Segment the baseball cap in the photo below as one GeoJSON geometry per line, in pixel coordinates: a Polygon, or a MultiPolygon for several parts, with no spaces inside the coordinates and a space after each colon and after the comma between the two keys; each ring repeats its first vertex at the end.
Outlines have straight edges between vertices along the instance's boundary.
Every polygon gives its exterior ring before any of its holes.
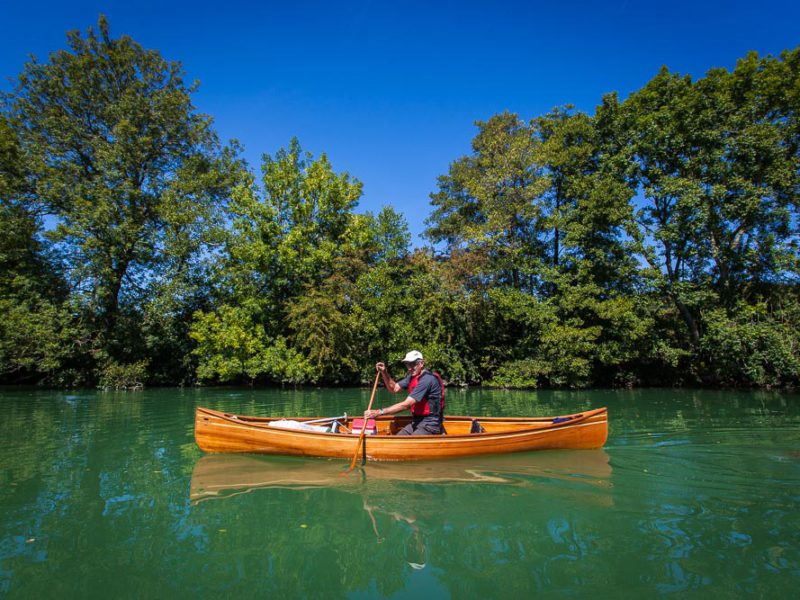
{"type": "Polygon", "coordinates": [[[409,351],[401,361],[401,362],[406,363],[412,363],[423,359],[423,355],[419,351],[413,350],[409,351]]]}

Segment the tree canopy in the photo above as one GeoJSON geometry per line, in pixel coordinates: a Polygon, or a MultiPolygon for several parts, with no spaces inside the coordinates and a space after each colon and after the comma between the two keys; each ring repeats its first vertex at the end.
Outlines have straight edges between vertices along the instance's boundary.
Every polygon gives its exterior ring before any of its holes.
{"type": "Polygon", "coordinates": [[[389,205],[375,214],[358,210],[363,186],[352,174],[337,171],[324,153],[314,156],[295,139],[273,154],[265,154],[258,175],[240,157],[240,146],[218,140],[211,117],[196,112],[182,66],[124,36],[114,39],[103,16],[95,29],[67,34],[67,47],[24,66],[0,113],[0,309],[0,381],[112,387],[203,382],[354,384],[370,380],[374,361],[395,359],[414,346],[450,383],[506,386],[693,385],[795,386],[800,382],[799,214],[800,168],[800,48],[775,56],[746,55],[731,70],[713,69],[697,80],[663,68],[642,88],[621,99],[612,93],[600,99],[593,115],[564,106],[528,118],[505,111],[478,122],[470,151],[454,159],[433,190],[424,247],[413,247],[404,216],[389,205]]]}

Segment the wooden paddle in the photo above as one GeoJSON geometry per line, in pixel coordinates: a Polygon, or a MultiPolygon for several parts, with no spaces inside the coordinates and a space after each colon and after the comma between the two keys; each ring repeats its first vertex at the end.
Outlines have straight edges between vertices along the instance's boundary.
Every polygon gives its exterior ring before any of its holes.
{"type": "MultiPolygon", "coordinates": [[[[364,421],[355,452],[349,468],[347,472],[351,472],[355,467],[359,451],[365,435],[367,427],[366,418],[364,421]]],[[[373,387],[367,411],[371,410],[380,377],[380,373],[377,373],[373,387]]]]}

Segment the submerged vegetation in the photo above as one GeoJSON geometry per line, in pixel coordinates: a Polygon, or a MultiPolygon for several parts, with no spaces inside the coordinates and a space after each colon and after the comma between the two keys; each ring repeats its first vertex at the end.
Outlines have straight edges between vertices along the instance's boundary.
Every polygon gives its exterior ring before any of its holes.
{"type": "Polygon", "coordinates": [[[470,153],[454,159],[432,194],[425,248],[414,248],[403,216],[390,206],[375,214],[357,212],[362,183],[292,141],[252,172],[236,143],[221,144],[210,117],[196,112],[181,66],[125,37],[113,39],[103,17],[96,30],[69,33],[67,48],[25,65],[0,115],[0,382],[115,387],[203,382],[356,383],[371,379],[373,362],[398,357],[413,346],[451,383],[505,386],[686,385],[796,386],[800,380],[800,310],[798,246],[800,166],[800,48],[776,56],[746,55],[733,70],[713,69],[698,80],[662,69],[647,85],[623,100],[612,94],[603,97],[592,116],[566,106],[529,119],[503,112],[478,123],[470,153]]]}

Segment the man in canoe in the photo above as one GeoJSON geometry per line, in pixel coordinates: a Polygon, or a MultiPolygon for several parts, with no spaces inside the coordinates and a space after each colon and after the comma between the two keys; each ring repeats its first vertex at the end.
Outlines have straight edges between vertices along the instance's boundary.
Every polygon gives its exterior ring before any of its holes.
{"type": "Polygon", "coordinates": [[[414,350],[407,353],[402,361],[407,370],[407,376],[396,383],[388,372],[384,363],[380,362],[376,364],[376,369],[381,375],[386,389],[393,393],[408,389],[408,395],[406,399],[388,407],[365,411],[364,417],[368,419],[387,414],[395,414],[410,408],[412,415],[412,422],[400,431],[397,435],[437,435],[443,433],[444,402],[445,392],[444,385],[439,375],[426,369],[423,357],[419,351],[414,350]]]}

